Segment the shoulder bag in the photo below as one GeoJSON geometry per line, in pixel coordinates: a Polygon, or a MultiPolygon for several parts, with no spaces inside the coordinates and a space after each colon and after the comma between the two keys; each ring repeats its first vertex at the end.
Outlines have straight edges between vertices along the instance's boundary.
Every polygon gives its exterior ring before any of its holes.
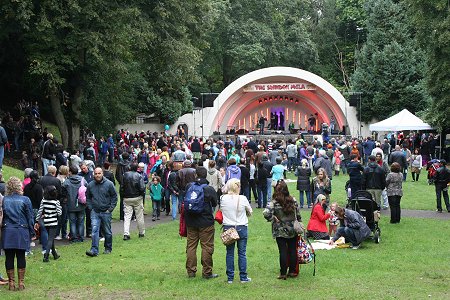
{"type": "MultiPolygon", "coordinates": [[[[237,224],[236,223],[235,227],[232,227],[224,231],[220,236],[222,241],[224,245],[230,245],[237,241],[240,238],[238,233],[236,229],[237,224]]],[[[236,222],[237,220],[238,212],[239,208],[240,196],[238,196],[237,208],[236,215],[236,222]]]]}

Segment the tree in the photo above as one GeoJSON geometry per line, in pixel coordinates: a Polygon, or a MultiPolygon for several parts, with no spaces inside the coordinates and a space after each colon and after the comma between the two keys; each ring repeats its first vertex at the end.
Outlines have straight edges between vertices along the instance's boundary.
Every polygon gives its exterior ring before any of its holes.
{"type": "Polygon", "coordinates": [[[418,47],[412,30],[406,18],[404,6],[400,3],[390,0],[371,0],[366,3],[366,10],[368,15],[367,24],[367,40],[357,57],[357,67],[351,78],[352,87],[354,91],[362,92],[362,114],[361,119],[366,122],[387,117],[405,108],[413,112],[419,111],[428,103],[429,99],[423,80],[425,67],[423,59],[423,53],[418,47]]]}
{"type": "Polygon", "coordinates": [[[426,81],[429,93],[432,97],[432,102],[426,111],[426,120],[437,129],[450,131],[450,26],[450,3],[446,0],[433,1],[411,0],[409,3],[409,11],[418,31],[418,38],[422,47],[426,54],[426,60],[427,64],[426,73],[426,81]]]}

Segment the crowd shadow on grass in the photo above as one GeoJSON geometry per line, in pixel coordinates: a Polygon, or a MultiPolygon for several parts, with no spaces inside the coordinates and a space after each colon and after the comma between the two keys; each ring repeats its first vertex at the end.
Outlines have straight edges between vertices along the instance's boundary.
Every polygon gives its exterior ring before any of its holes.
{"type": "Polygon", "coordinates": [[[149,298],[149,295],[139,291],[135,290],[113,290],[105,288],[101,288],[97,289],[92,287],[84,287],[79,289],[71,290],[57,290],[53,289],[49,291],[46,296],[47,299],[69,299],[73,300],[82,299],[122,299],[126,300],[143,299],[149,298]]]}

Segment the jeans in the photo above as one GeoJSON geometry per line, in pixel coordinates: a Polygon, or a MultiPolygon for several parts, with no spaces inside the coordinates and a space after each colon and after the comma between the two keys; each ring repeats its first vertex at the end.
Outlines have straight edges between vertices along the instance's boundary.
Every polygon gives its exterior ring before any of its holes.
{"type": "Polygon", "coordinates": [[[304,205],[304,194],[306,194],[306,196],[308,208],[311,207],[312,203],[311,205],[311,195],[310,191],[299,191],[300,205],[302,208],[304,205]]]}
{"type": "Polygon", "coordinates": [[[42,174],[45,175],[46,175],[48,171],[47,169],[49,165],[53,165],[56,163],[52,160],[46,159],[45,158],[41,158],[43,166],[42,174]]]}
{"type": "Polygon", "coordinates": [[[108,160],[111,164],[113,162],[114,154],[114,147],[109,147],[108,150],[108,160]]]}
{"type": "Polygon", "coordinates": [[[342,235],[345,238],[346,242],[349,242],[354,246],[358,245],[357,241],[355,236],[354,229],[347,227],[339,227],[336,232],[334,239],[335,240],[339,239],[342,235]]]}
{"type": "Polygon", "coordinates": [[[95,254],[99,254],[99,232],[101,226],[103,233],[104,231],[105,239],[104,246],[106,250],[112,251],[112,242],[111,219],[111,212],[100,212],[98,213],[91,209],[92,238],[91,252],[95,254]]]}
{"type": "Polygon", "coordinates": [[[158,201],[152,201],[153,215],[152,213],[153,218],[158,218],[160,217],[161,205],[162,200],[158,201]]]}
{"type": "MultiPolygon", "coordinates": [[[[43,219],[41,218],[38,223],[39,223],[40,227],[40,241],[42,248],[43,251],[45,251],[47,246],[48,240],[48,233],[44,225],[43,219]]],[[[33,209],[34,215],[34,221],[36,218],[36,214],[37,216],[38,209],[33,209]]]]}
{"type": "Polygon", "coordinates": [[[442,206],[441,195],[441,191],[443,196],[447,211],[450,211],[450,205],[449,200],[448,189],[446,190],[443,189],[447,187],[445,187],[438,185],[435,186],[436,195],[437,209],[438,211],[442,211],[442,206]]]}
{"type": "Polygon", "coordinates": [[[258,207],[261,208],[261,207],[265,208],[267,205],[267,189],[268,188],[259,186],[257,187],[258,191],[258,207]]]}
{"type": "Polygon", "coordinates": [[[267,202],[270,203],[272,194],[272,178],[270,177],[271,178],[267,178],[267,202]]]}
{"type": "Polygon", "coordinates": [[[167,216],[170,212],[170,201],[171,203],[170,193],[169,189],[166,188],[164,191],[164,196],[165,206],[166,214],[167,216]]]}
{"type": "Polygon", "coordinates": [[[288,157],[288,165],[287,167],[289,171],[290,169],[290,171],[294,168],[295,168],[296,161],[297,161],[296,157],[288,157]]]}
{"type": "Polygon", "coordinates": [[[82,242],[84,238],[84,230],[85,212],[83,209],[82,211],[76,212],[69,212],[70,230],[70,234],[72,242],[73,241],[77,241],[82,242]]]}
{"type": "MultiPolygon", "coordinates": [[[[234,254],[235,244],[237,244],[238,256],[238,263],[240,276],[240,280],[247,280],[247,266],[246,249],[248,237],[248,226],[240,225],[235,227],[239,235],[240,239],[230,245],[226,245],[226,273],[229,281],[233,281],[234,277],[234,254]]],[[[223,225],[224,231],[234,226],[223,225]]]]}
{"type": "Polygon", "coordinates": [[[106,157],[107,155],[108,154],[104,153],[99,152],[99,155],[98,162],[100,166],[103,166],[104,162],[106,161],[106,157]]]}
{"type": "Polygon", "coordinates": [[[48,239],[46,247],[46,253],[47,257],[51,250],[53,255],[57,254],[56,253],[55,247],[54,244],[54,240],[57,234],[58,228],[58,226],[48,226],[50,227],[46,227],[46,229],[48,233],[48,239]]]}
{"type": "Polygon", "coordinates": [[[63,204],[61,205],[62,209],[62,213],[60,223],[59,223],[57,235],[61,234],[61,237],[64,238],[67,236],[67,230],[68,212],[68,208],[67,204],[63,204]]]}
{"type": "Polygon", "coordinates": [[[347,169],[348,159],[345,159],[341,161],[341,169],[343,174],[346,174],[347,173],[347,169]]]}
{"type": "Polygon", "coordinates": [[[244,195],[248,200],[250,196],[250,190],[249,186],[242,188],[241,191],[241,195],[244,195]]]}
{"type": "Polygon", "coordinates": [[[175,194],[171,194],[172,209],[171,211],[172,215],[172,219],[174,220],[176,219],[178,204],[178,196],[175,194]]]}
{"type": "Polygon", "coordinates": [[[4,157],[4,149],[5,151],[4,147],[5,149],[4,145],[2,146],[0,146],[0,170],[2,170],[3,163],[4,157]]]}

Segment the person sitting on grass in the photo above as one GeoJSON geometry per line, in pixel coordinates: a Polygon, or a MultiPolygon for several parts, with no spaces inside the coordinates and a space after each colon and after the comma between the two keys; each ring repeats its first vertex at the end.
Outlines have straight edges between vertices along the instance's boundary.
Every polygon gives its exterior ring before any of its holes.
{"type": "Polygon", "coordinates": [[[352,244],[352,249],[359,249],[362,242],[363,241],[370,236],[371,232],[370,228],[368,227],[363,218],[358,212],[351,210],[342,208],[338,206],[336,209],[336,214],[340,220],[344,223],[344,226],[339,227],[334,237],[330,240],[329,244],[332,244],[342,236],[344,237],[346,241],[352,244]]]}

